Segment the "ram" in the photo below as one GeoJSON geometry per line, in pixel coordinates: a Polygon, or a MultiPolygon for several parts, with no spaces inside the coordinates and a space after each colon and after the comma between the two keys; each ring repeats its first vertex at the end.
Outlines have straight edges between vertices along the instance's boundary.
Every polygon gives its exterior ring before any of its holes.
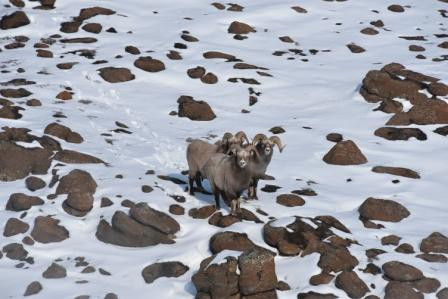
{"type": "Polygon", "coordinates": [[[225,133],[222,139],[214,144],[209,143],[198,139],[194,140],[188,145],[186,155],[189,168],[188,174],[189,178],[189,193],[194,196],[193,181],[195,181],[198,188],[199,192],[204,192],[201,180],[201,170],[210,157],[217,153],[227,153],[233,145],[242,145],[245,139],[248,144],[249,142],[247,137],[244,132],[241,131],[234,135],[230,133],[225,133]]]}
{"type": "Polygon", "coordinates": [[[210,185],[215,198],[216,208],[220,209],[219,197],[222,197],[225,202],[231,206],[231,212],[234,216],[240,209],[240,205],[239,200],[241,193],[249,187],[252,177],[251,171],[257,154],[255,147],[251,145],[232,147],[229,154],[215,153],[205,164],[201,171],[205,177],[209,180],[210,185]]]}

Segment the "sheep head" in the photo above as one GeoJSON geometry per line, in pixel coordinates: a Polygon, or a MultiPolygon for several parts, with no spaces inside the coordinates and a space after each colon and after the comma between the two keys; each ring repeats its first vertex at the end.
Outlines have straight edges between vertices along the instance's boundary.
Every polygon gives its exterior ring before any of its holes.
{"type": "Polygon", "coordinates": [[[284,149],[285,145],[283,145],[279,137],[275,136],[271,136],[269,139],[265,134],[259,133],[253,138],[252,145],[259,149],[263,154],[267,156],[272,155],[274,145],[278,146],[280,153],[284,149]]]}

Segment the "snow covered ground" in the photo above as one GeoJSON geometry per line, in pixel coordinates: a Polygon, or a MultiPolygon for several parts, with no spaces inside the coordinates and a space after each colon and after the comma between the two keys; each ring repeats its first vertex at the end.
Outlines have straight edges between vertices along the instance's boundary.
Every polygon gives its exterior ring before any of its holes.
{"type": "MultiPolygon", "coordinates": [[[[391,116],[380,111],[372,111],[378,104],[367,103],[358,92],[367,71],[398,61],[409,69],[448,81],[447,61],[437,62],[431,59],[448,54],[447,50],[436,45],[446,40],[433,35],[447,32],[447,21],[438,10],[448,9],[448,4],[441,1],[400,0],[406,11],[398,14],[387,9],[394,1],[349,0],[344,2],[312,0],[294,1],[238,1],[245,8],[241,12],[218,10],[207,1],[133,0],[124,1],[58,0],[53,10],[35,10],[36,2],[27,1],[23,11],[30,17],[31,25],[0,32],[0,47],[10,43],[13,36],[24,35],[31,39],[24,48],[0,51],[0,69],[12,71],[1,75],[1,82],[22,77],[37,83],[24,87],[43,103],[41,107],[25,107],[21,120],[0,119],[0,126],[29,128],[34,135],[41,136],[56,112],[63,112],[61,123],[82,135],[84,143],[74,144],[59,140],[65,149],[71,149],[95,156],[111,164],[68,164],[59,170],[61,177],[77,167],[88,171],[98,184],[93,209],[83,218],[74,217],[63,211],[60,197],[52,204],[44,198],[56,189],[45,188],[32,193],[48,202],[31,208],[22,220],[32,226],[37,215],[53,215],[70,231],[70,237],[61,243],[24,245],[35,262],[16,269],[17,261],[3,257],[0,261],[0,298],[20,298],[31,281],[39,280],[44,289],[34,298],[73,298],[81,294],[102,299],[106,293],[113,292],[121,298],[192,298],[197,293],[190,279],[204,258],[210,256],[209,238],[218,231],[244,232],[256,244],[269,248],[262,236],[262,224],[244,221],[223,229],[210,225],[207,221],[188,217],[188,210],[215,203],[211,195],[189,196],[185,186],[158,179],[156,174],[171,175],[187,181],[181,171],[188,169],[185,157],[187,138],[205,138],[243,130],[251,137],[258,133],[271,134],[268,129],[280,125],[286,132],[278,135],[287,146],[281,155],[277,149],[267,172],[277,180],[259,182],[282,186],[276,193],[259,192],[260,201],[244,201],[241,205],[266,222],[270,218],[256,213],[258,207],[273,217],[332,215],[348,227],[353,234],[338,234],[358,241],[360,245],[351,245],[350,251],[360,262],[355,271],[369,285],[371,293],[383,297],[386,282],[380,275],[375,276],[358,271],[368,263],[365,249],[382,248],[388,252],[378,256],[377,266],[394,259],[417,266],[426,276],[437,278],[443,287],[448,287],[448,267],[446,263],[429,263],[416,258],[421,240],[433,232],[448,234],[446,137],[431,132],[440,125],[415,126],[427,133],[428,140],[389,141],[374,135],[374,131],[385,124],[391,116]],[[174,202],[167,194],[185,195],[185,215],[173,216],[181,227],[174,244],[135,248],[128,248],[103,243],[94,236],[101,217],[109,222],[116,210],[129,211],[119,204],[125,199],[146,203],[165,213],[174,202]],[[412,215],[398,223],[384,222],[385,229],[367,229],[358,218],[358,208],[367,197],[393,199],[406,207],[412,215]],[[337,132],[356,143],[368,160],[367,164],[349,166],[329,165],[321,159],[334,146],[324,137],[331,132],[337,132]],[[99,35],[82,31],[68,34],[59,31],[60,24],[79,14],[81,8],[100,6],[117,11],[112,15],[99,15],[83,22],[101,22],[103,30],[99,35]],[[183,94],[208,102],[217,116],[213,121],[196,121],[169,115],[170,111],[177,111],[177,100],[183,94]],[[165,261],[180,261],[191,269],[178,278],[161,278],[150,284],[145,283],[140,272],[146,265],[165,261]],[[65,37],[94,37],[99,41],[89,44],[66,44],[57,42],[50,46],[54,58],[37,58],[33,43],[58,33],[65,37]],[[247,63],[266,68],[271,77],[258,75],[254,69],[243,70],[233,69],[233,63],[221,59],[204,59],[202,54],[207,51],[219,51],[231,54],[247,63]],[[96,70],[106,66],[129,68],[135,76],[135,80],[112,84],[103,80],[96,70]],[[304,196],[305,206],[285,207],[276,203],[277,195],[304,188],[312,188],[318,196],[304,196]],[[378,165],[405,167],[417,171],[422,178],[418,180],[371,172],[371,168],[378,165]],[[416,254],[397,253],[392,246],[381,246],[380,238],[394,233],[415,248],[416,254]],[[132,65],[139,56],[150,56],[164,62],[166,69],[156,73],[146,72],[132,65]],[[246,22],[257,30],[243,40],[236,40],[226,31],[232,21],[246,22]],[[202,66],[219,77],[217,84],[206,84],[188,77],[187,69],[202,66]],[[67,278],[55,280],[41,278],[42,273],[56,258],[67,270],[67,278]],[[113,274],[108,277],[99,273],[81,274],[73,259],[81,255],[95,268],[102,268],[113,274]],[[379,18],[386,24],[375,36],[359,33],[379,18]],[[73,100],[61,102],[54,98],[65,87],[72,87],[73,100]],[[94,60],[65,52],[90,48],[96,51],[94,60]],[[230,77],[255,78],[261,85],[227,82],[230,77]],[[114,133],[115,121],[126,124],[132,134],[114,133]],[[260,93],[257,104],[249,106],[249,87],[260,93]],[[361,46],[367,51],[354,54],[345,46],[351,42],[361,46]],[[62,62],[79,62],[69,70],[58,69],[55,65],[62,62]],[[183,60],[170,60],[165,56],[171,50],[179,51],[183,60]],[[123,50],[128,45],[137,46],[142,53],[134,56],[123,50]],[[185,29],[199,42],[185,42],[180,37],[185,29]],[[109,197],[114,203],[111,207],[100,208],[101,197],[109,197]],[[426,36],[426,41],[408,41],[398,36],[426,36]],[[408,51],[412,43],[427,49],[421,53],[408,51]],[[141,185],[151,185],[155,190],[147,194],[141,191],[141,185]],[[290,8],[296,5],[306,8],[307,13],[299,13],[290,8]],[[278,39],[282,36],[290,36],[295,43],[285,43],[278,39]],[[173,49],[175,42],[187,44],[187,49],[173,49]],[[306,56],[296,55],[287,49],[302,49],[306,56]],[[108,27],[114,27],[118,33],[105,32],[108,27]],[[287,51],[281,56],[271,55],[276,51],[287,51]],[[91,64],[96,60],[108,60],[103,64],[91,64]],[[415,59],[417,54],[424,54],[427,59],[415,59]],[[146,175],[148,169],[155,170],[156,175],[146,175]],[[26,69],[19,75],[16,68],[26,69]],[[313,56],[309,49],[319,50],[313,56]],[[251,113],[240,113],[245,108],[251,113]]],[[[321,272],[317,265],[319,254],[313,254],[304,258],[275,256],[277,278],[290,284],[291,290],[278,293],[279,298],[297,298],[297,294],[311,290],[346,298],[347,294],[332,283],[316,287],[309,284],[309,277],[321,272]]],[[[10,194],[18,192],[30,194],[22,180],[1,183],[0,228],[10,218],[21,214],[3,209],[10,194]]],[[[9,237],[0,236],[0,247],[13,242],[19,243],[30,232],[9,237]]],[[[1,7],[1,14],[8,14],[18,9],[1,7]]],[[[50,174],[38,176],[48,183],[52,179],[50,174]]],[[[425,294],[425,298],[437,298],[433,294],[425,294]]]]}

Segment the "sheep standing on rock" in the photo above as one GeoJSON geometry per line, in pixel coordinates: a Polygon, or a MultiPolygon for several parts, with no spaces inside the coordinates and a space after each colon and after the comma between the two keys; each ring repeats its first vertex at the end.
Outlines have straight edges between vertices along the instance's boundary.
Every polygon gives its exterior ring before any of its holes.
{"type": "Polygon", "coordinates": [[[205,164],[201,171],[201,172],[209,181],[215,198],[216,208],[220,210],[219,197],[221,196],[225,202],[231,206],[231,214],[235,215],[240,209],[239,199],[242,192],[248,188],[252,177],[252,165],[257,154],[255,147],[251,145],[244,146],[246,147],[238,146],[231,148],[229,155],[221,153],[214,154],[205,164]]]}
{"type": "Polygon", "coordinates": [[[234,135],[230,133],[225,133],[222,139],[214,144],[209,143],[198,139],[193,140],[187,147],[187,160],[189,168],[189,193],[194,196],[193,185],[193,181],[195,181],[198,188],[199,192],[204,192],[201,180],[201,170],[209,159],[216,153],[228,153],[230,149],[233,145],[242,145],[244,141],[249,142],[245,133],[241,131],[234,135]]]}
{"type": "Polygon", "coordinates": [[[251,169],[253,177],[252,178],[249,189],[248,196],[249,199],[258,199],[257,194],[257,188],[259,179],[265,177],[266,170],[268,166],[271,161],[273,154],[273,148],[276,144],[278,148],[281,153],[285,147],[279,137],[275,136],[271,136],[270,138],[263,134],[258,134],[253,138],[251,146],[255,147],[257,154],[255,157],[255,161],[251,164],[252,169],[251,169]]]}

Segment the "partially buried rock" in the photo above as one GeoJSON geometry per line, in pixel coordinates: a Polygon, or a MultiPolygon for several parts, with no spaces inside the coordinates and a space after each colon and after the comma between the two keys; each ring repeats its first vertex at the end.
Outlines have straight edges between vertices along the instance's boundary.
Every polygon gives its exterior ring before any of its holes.
{"type": "Polygon", "coordinates": [[[47,243],[60,242],[68,238],[69,238],[69,231],[63,226],[59,225],[59,220],[51,218],[50,216],[38,216],[35,220],[34,227],[31,233],[31,235],[35,241],[42,243],[47,243]]]}
{"type": "Polygon", "coordinates": [[[342,141],[337,143],[323,158],[326,163],[336,165],[357,165],[367,163],[367,159],[360,150],[354,142],[350,140],[342,141]]]}
{"type": "Polygon", "coordinates": [[[217,117],[208,103],[204,101],[198,101],[194,100],[192,96],[181,96],[177,101],[179,105],[178,109],[178,113],[179,117],[186,117],[191,120],[200,121],[208,121],[212,120],[217,117]]]}
{"type": "Polygon", "coordinates": [[[49,279],[56,279],[63,278],[67,276],[66,269],[62,266],[56,263],[52,263],[42,274],[43,277],[49,279]]]}
{"type": "Polygon", "coordinates": [[[171,204],[169,208],[169,212],[174,215],[184,215],[185,213],[185,209],[181,206],[177,204],[171,204]]]}
{"type": "Polygon", "coordinates": [[[395,281],[390,281],[387,285],[385,289],[385,299],[400,299],[404,298],[409,299],[422,299],[424,298],[423,294],[420,293],[414,290],[411,285],[406,283],[395,281]]]}
{"type": "Polygon", "coordinates": [[[189,267],[184,265],[180,262],[163,262],[159,263],[155,263],[148,266],[143,269],[142,275],[146,283],[150,284],[160,277],[177,277],[181,276],[189,270],[189,267]]]}
{"type": "Polygon", "coordinates": [[[17,11],[9,15],[5,15],[1,18],[0,23],[0,28],[4,30],[16,28],[24,26],[30,24],[30,21],[25,12],[21,11],[17,11]]]}
{"type": "Polygon", "coordinates": [[[93,203],[94,199],[92,194],[84,192],[85,193],[78,193],[69,193],[67,199],[63,203],[62,208],[68,213],[74,216],[81,217],[86,215],[93,207],[93,203]]]}
{"type": "Polygon", "coordinates": [[[96,34],[100,33],[102,29],[102,25],[98,23],[87,23],[81,28],[84,30],[88,32],[96,34]]]}
{"type": "Polygon", "coordinates": [[[418,269],[413,266],[397,261],[392,261],[385,263],[382,267],[384,273],[389,279],[402,282],[414,281],[422,279],[424,277],[422,272],[418,269]]]}
{"type": "Polygon", "coordinates": [[[28,224],[16,218],[11,218],[6,222],[3,234],[3,236],[8,237],[16,235],[25,233],[29,228],[28,224]]]}
{"type": "Polygon", "coordinates": [[[365,52],[365,49],[362,47],[353,43],[349,44],[347,46],[352,53],[360,53],[365,52]]]}
{"type": "Polygon", "coordinates": [[[87,172],[79,169],[75,169],[68,174],[62,177],[58,186],[56,190],[57,195],[63,194],[74,193],[87,193],[94,194],[96,190],[97,185],[95,181],[91,175],[87,172]]]}
{"type": "Polygon", "coordinates": [[[399,222],[410,215],[410,213],[404,206],[397,202],[392,200],[383,199],[375,198],[370,197],[364,201],[358,210],[361,218],[367,220],[375,220],[391,222],[399,222]]]}
{"type": "Polygon", "coordinates": [[[106,81],[112,83],[117,83],[129,81],[135,79],[135,75],[131,73],[129,69],[125,68],[106,67],[98,70],[99,71],[99,75],[106,81]]]}
{"type": "Polygon", "coordinates": [[[1,89],[0,91],[0,95],[1,95],[8,98],[20,98],[30,96],[32,93],[27,90],[28,89],[20,88],[16,89],[12,88],[9,88],[5,89],[1,89]]]}
{"type": "Polygon", "coordinates": [[[9,199],[6,205],[6,210],[17,211],[22,211],[30,209],[32,206],[39,205],[43,205],[44,201],[40,198],[35,196],[29,196],[25,194],[21,193],[15,193],[10,195],[9,199]]]}
{"type": "Polygon", "coordinates": [[[216,254],[224,250],[242,251],[246,251],[251,249],[257,246],[248,238],[247,234],[228,231],[225,232],[220,232],[214,235],[210,239],[210,244],[209,246],[212,253],[216,254]]]}
{"type": "Polygon", "coordinates": [[[354,271],[344,271],[338,275],[335,281],[336,287],[341,289],[345,291],[350,298],[362,298],[370,290],[367,286],[359,277],[354,271]]]}
{"type": "Polygon", "coordinates": [[[180,225],[170,216],[166,214],[151,208],[148,204],[144,203],[138,203],[130,209],[129,213],[131,217],[139,222],[144,225],[152,227],[168,235],[174,234],[180,230],[180,225]]]}
{"type": "Polygon", "coordinates": [[[73,131],[69,128],[68,127],[55,122],[50,124],[45,128],[44,133],[50,135],[55,136],[68,142],[78,144],[83,142],[84,141],[82,137],[79,133],[73,131]]]}
{"type": "Polygon", "coordinates": [[[36,281],[34,281],[28,285],[23,296],[29,296],[34,295],[39,293],[43,288],[40,282],[36,281]]]}
{"type": "Polygon", "coordinates": [[[372,171],[378,173],[385,173],[393,175],[401,176],[415,179],[419,179],[420,175],[416,172],[408,168],[396,167],[376,166],[372,168],[372,171]]]}
{"type": "Polygon", "coordinates": [[[137,47],[129,45],[125,47],[125,52],[129,53],[133,55],[137,55],[141,53],[139,49],[137,47]]]}
{"type": "Polygon", "coordinates": [[[444,235],[438,232],[434,232],[424,239],[422,241],[420,245],[420,249],[422,252],[429,253],[431,252],[436,253],[443,253],[448,254],[448,238],[444,235]]]}
{"type": "Polygon", "coordinates": [[[106,163],[102,160],[98,158],[91,155],[86,154],[75,151],[69,150],[62,150],[57,152],[53,158],[54,160],[59,161],[64,163],[77,164],[87,164],[94,163],[92,164],[101,163],[105,164],[106,163]]]}
{"type": "Polygon", "coordinates": [[[377,129],[374,133],[376,136],[384,138],[388,140],[394,141],[397,140],[408,140],[413,137],[417,139],[418,140],[423,141],[427,139],[426,135],[421,129],[417,128],[403,128],[387,127],[384,127],[377,129]]]}
{"type": "Polygon", "coordinates": [[[394,235],[389,235],[382,238],[381,239],[381,244],[384,245],[393,245],[397,246],[399,243],[401,239],[401,237],[394,235]]]}
{"type": "Polygon", "coordinates": [[[196,208],[190,209],[188,213],[189,215],[190,216],[195,219],[205,219],[209,217],[216,211],[216,207],[213,205],[208,205],[200,208],[196,208]]]}
{"type": "Polygon", "coordinates": [[[187,72],[188,76],[193,79],[197,79],[203,77],[205,75],[206,71],[204,67],[198,66],[197,67],[188,69],[187,72]]]}
{"type": "Polygon", "coordinates": [[[294,194],[282,194],[278,196],[276,200],[278,204],[288,207],[302,206],[305,204],[305,200],[299,196],[294,194]]]}
{"type": "Polygon", "coordinates": [[[209,84],[214,84],[218,82],[218,77],[214,74],[210,72],[208,73],[207,73],[203,76],[200,78],[202,83],[209,84]]]}
{"type": "Polygon", "coordinates": [[[393,5],[388,6],[388,10],[392,11],[393,12],[400,13],[405,11],[403,7],[403,6],[397,4],[393,4],[393,5]]]}
{"type": "Polygon", "coordinates": [[[342,134],[336,133],[331,133],[327,134],[326,138],[327,140],[333,142],[337,142],[335,143],[342,141],[343,139],[343,138],[342,134]]]}
{"type": "Polygon", "coordinates": [[[148,72],[159,72],[165,70],[165,66],[163,62],[159,60],[153,58],[149,56],[145,57],[141,57],[136,60],[135,59],[134,66],[148,72]]]}
{"type": "Polygon", "coordinates": [[[247,24],[242,22],[235,21],[231,23],[228,29],[228,33],[235,34],[247,34],[253,32],[257,32],[251,26],[247,24]]]}

